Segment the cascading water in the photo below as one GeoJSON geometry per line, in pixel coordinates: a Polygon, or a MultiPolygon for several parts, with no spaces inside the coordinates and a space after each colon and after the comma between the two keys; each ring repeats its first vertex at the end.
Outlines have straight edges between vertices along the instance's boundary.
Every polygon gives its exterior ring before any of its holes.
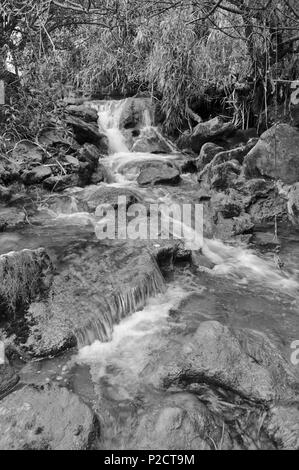
{"type": "MultiPolygon", "coordinates": [[[[185,226],[181,220],[173,220],[174,224],[177,228],[177,232],[181,231],[178,226],[182,225],[181,232],[185,238],[186,247],[191,242],[196,245],[211,262],[215,264],[214,273],[220,275],[235,274],[241,278],[247,278],[258,281],[262,281],[276,288],[286,289],[296,292],[299,288],[298,281],[288,274],[283,274],[277,270],[274,264],[258,257],[254,252],[245,248],[228,246],[219,240],[204,239],[190,228],[185,226]]],[[[107,133],[111,155],[105,160],[105,164],[109,166],[120,187],[127,187],[138,188],[136,181],[141,165],[147,162],[155,162],[176,161],[177,154],[160,155],[138,152],[132,152],[123,148],[124,138],[119,128],[120,116],[126,104],[126,100],[109,101],[94,105],[99,111],[99,125],[107,133]]],[[[158,189],[151,189],[151,198],[156,198],[156,202],[166,202],[170,205],[177,202],[175,196],[165,193],[161,196],[158,189]]],[[[141,133],[153,129],[159,134],[158,128],[152,127],[151,115],[146,107],[143,112],[141,133]]],[[[140,190],[146,195],[149,190],[140,190]]]]}

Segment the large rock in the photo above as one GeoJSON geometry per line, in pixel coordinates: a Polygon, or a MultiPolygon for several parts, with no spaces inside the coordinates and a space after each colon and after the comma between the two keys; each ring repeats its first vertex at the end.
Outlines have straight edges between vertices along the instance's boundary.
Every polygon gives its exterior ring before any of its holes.
{"type": "Polygon", "coordinates": [[[223,147],[220,147],[220,146],[210,142],[208,142],[202,146],[197,162],[197,169],[200,173],[203,170],[206,165],[210,163],[217,154],[224,151],[223,147]]]}
{"type": "Polygon", "coordinates": [[[83,104],[76,104],[78,105],[73,104],[68,105],[65,110],[66,112],[67,113],[73,116],[77,117],[81,119],[87,123],[97,123],[98,119],[98,112],[86,103],[81,103],[83,104]]]}
{"type": "Polygon", "coordinates": [[[5,206],[0,208],[0,232],[7,231],[12,231],[17,230],[23,227],[27,223],[25,211],[20,209],[16,207],[5,206]]]}
{"type": "Polygon", "coordinates": [[[181,180],[179,171],[177,167],[173,165],[169,162],[155,162],[157,163],[152,162],[143,165],[140,173],[137,179],[138,184],[141,186],[155,185],[162,184],[175,185],[179,184],[181,180]]]}
{"type": "Polygon", "coordinates": [[[100,133],[97,124],[90,122],[86,122],[78,117],[69,115],[66,118],[66,123],[71,126],[77,141],[80,145],[88,144],[92,144],[96,146],[102,153],[107,154],[108,152],[108,141],[107,137],[104,133],[100,133]]]}
{"type": "Polygon", "coordinates": [[[241,167],[238,161],[232,160],[220,164],[214,165],[212,163],[213,161],[207,165],[204,169],[198,176],[198,181],[204,186],[218,190],[222,191],[223,190],[232,187],[238,179],[240,175],[241,171],[241,167]]]}
{"type": "Polygon", "coordinates": [[[193,130],[190,136],[190,146],[194,152],[200,152],[201,148],[205,143],[210,142],[218,143],[220,141],[233,134],[236,129],[232,123],[225,123],[220,117],[216,117],[206,122],[199,123],[193,130]]]}
{"type": "Polygon", "coordinates": [[[135,436],[126,444],[130,448],[141,450],[209,450],[232,449],[233,443],[227,428],[221,420],[210,412],[208,408],[193,395],[186,393],[174,394],[161,398],[141,415],[140,421],[137,427],[133,432],[135,436]]]}
{"type": "Polygon", "coordinates": [[[119,187],[100,185],[101,186],[91,185],[83,190],[79,191],[74,194],[78,201],[85,204],[89,211],[95,211],[99,205],[106,205],[108,204],[115,209],[118,209],[119,202],[122,203],[124,196],[126,199],[126,207],[141,202],[141,198],[137,191],[127,188],[123,188],[119,187]]]}
{"type": "Polygon", "coordinates": [[[255,147],[249,153],[245,158],[244,162],[245,174],[248,178],[265,176],[273,179],[277,178],[288,184],[292,184],[299,181],[299,130],[286,124],[279,124],[271,128],[264,133],[255,147]]]}
{"type": "Polygon", "coordinates": [[[0,399],[14,387],[18,383],[19,379],[19,377],[12,368],[7,362],[3,363],[1,357],[0,358],[0,399]]]}
{"type": "Polygon", "coordinates": [[[153,123],[155,110],[151,98],[127,98],[123,103],[119,120],[119,125],[120,129],[140,129],[147,125],[153,123]]]}
{"type": "Polygon", "coordinates": [[[89,408],[75,395],[63,388],[54,387],[45,389],[29,386],[12,393],[0,402],[0,450],[87,450],[93,448],[99,437],[99,424],[95,416],[89,408]]]}
{"type": "Polygon", "coordinates": [[[287,203],[288,213],[291,219],[294,224],[299,224],[299,183],[294,184],[289,190],[287,195],[288,199],[287,203]]]}
{"type": "Polygon", "coordinates": [[[234,393],[253,402],[271,403],[279,399],[291,399],[295,393],[293,389],[296,385],[295,380],[286,362],[272,343],[263,334],[248,330],[239,330],[235,331],[215,321],[202,322],[195,334],[186,337],[183,344],[170,343],[161,363],[153,366],[153,375],[147,370],[155,385],[168,388],[173,385],[181,385],[193,383],[205,383],[234,393]]]}
{"type": "Polygon", "coordinates": [[[23,182],[27,185],[33,185],[41,183],[44,180],[52,176],[52,171],[50,167],[49,166],[41,165],[29,171],[24,172],[22,176],[23,182]]]}
{"type": "Polygon", "coordinates": [[[132,241],[117,242],[113,240],[98,240],[87,243],[79,240],[67,246],[64,251],[59,253],[57,263],[60,267],[59,271],[54,277],[48,297],[32,302],[26,314],[27,333],[25,341],[19,342],[19,350],[21,354],[30,357],[43,357],[57,354],[77,344],[80,346],[93,343],[97,339],[104,341],[110,340],[113,329],[113,325],[119,323],[121,319],[143,307],[148,298],[164,291],[164,281],[154,258],[144,242],[132,241]]]}
{"type": "Polygon", "coordinates": [[[138,138],[136,139],[132,149],[133,152],[137,152],[159,154],[168,154],[172,153],[173,149],[169,142],[158,132],[156,128],[152,127],[147,127],[142,129],[140,134],[138,138]]]}

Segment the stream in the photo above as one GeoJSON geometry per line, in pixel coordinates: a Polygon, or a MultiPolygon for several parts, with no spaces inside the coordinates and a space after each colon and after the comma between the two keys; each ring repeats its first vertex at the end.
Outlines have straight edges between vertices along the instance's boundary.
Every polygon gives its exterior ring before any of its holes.
{"type": "MultiPolygon", "coordinates": [[[[171,392],[158,390],[155,385],[154,366],[157,361],[163,362],[164,353],[172,342],[182,345],[186,337],[196,331],[201,322],[212,320],[236,328],[249,328],[265,333],[280,350],[290,365],[291,343],[299,339],[298,309],[299,305],[299,233],[284,233],[282,228],[280,233],[281,247],[280,257],[285,263],[285,268],[279,271],[271,254],[256,247],[239,244],[227,244],[215,239],[198,239],[198,249],[193,251],[193,266],[186,263],[176,266],[166,277],[163,289],[157,289],[156,295],[145,299],[145,306],[122,318],[119,323],[113,325],[111,336],[107,342],[101,341],[96,333],[82,340],[79,350],[70,350],[60,356],[18,365],[22,383],[43,384],[49,382],[56,382],[72,390],[97,411],[100,417],[102,435],[99,447],[103,449],[156,448],[155,437],[149,438],[145,427],[140,426],[146,413],[171,396],[171,392]],[[196,262],[199,251],[210,261],[212,269],[204,268],[196,262]],[[141,435],[136,436],[137,427],[141,435]]],[[[192,202],[199,186],[192,174],[184,174],[180,186],[140,187],[137,182],[140,166],[143,162],[162,161],[175,162],[178,156],[174,148],[173,153],[160,155],[129,151],[124,137],[118,127],[118,122],[121,111],[121,102],[94,102],[93,106],[98,110],[100,127],[104,129],[109,140],[111,155],[101,160],[111,175],[111,184],[100,184],[105,188],[129,189],[135,192],[145,204],[158,203],[170,204],[192,202]]],[[[57,259],[70,243],[81,241],[86,242],[94,239],[95,220],[93,215],[80,209],[76,195],[70,190],[66,193],[73,197],[73,203],[64,208],[63,199],[53,210],[41,201],[37,218],[41,223],[31,225],[21,232],[0,234],[0,253],[43,246],[57,259]]],[[[144,113],[144,130],[151,128],[150,116],[144,113]]],[[[187,248],[189,234],[184,231],[187,248]]],[[[197,235],[192,233],[192,241],[197,240],[197,235]]],[[[299,377],[298,367],[293,372],[299,377]]]]}

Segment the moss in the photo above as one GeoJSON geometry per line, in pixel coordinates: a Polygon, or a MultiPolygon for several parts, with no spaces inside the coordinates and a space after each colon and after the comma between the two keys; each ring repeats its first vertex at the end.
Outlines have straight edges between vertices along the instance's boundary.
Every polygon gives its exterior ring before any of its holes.
{"type": "Polygon", "coordinates": [[[45,295],[48,291],[51,283],[51,277],[47,276],[51,274],[52,268],[51,260],[43,248],[35,251],[25,250],[18,252],[13,252],[0,256],[0,320],[5,318],[8,319],[15,318],[19,312],[24,312],[32,300],[45,295]]]}

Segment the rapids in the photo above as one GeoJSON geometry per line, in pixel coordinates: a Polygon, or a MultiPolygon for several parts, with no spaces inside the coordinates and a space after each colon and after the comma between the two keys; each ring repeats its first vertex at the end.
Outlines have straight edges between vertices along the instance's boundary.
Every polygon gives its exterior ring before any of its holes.
{"type": "MultiPolygon", "coordinates": [[[[288,262],[286,271],[278,270],[272,258],[266,254],[242,245],[229,245],[215,239],[204,239],[190,228],[183,231],[185,244],[196,239],[197,247],[193,255],[194,267],[175,268],[165,285],[159,273],[149,277],[133,292],[120,293],[111,309],[101,311],[105,318],[104,327],[98,311],[93,311],[83,327],[77,331],[80,351],[68,353],[60,359],[41,361],[33,366],[26,366],[21,373],[24,382],[38,376],[38,382],[60,380],[96,408],[103,422],[102,448],[113,449],[127,448],[125,437],[131,433],[132,422],[138,420],[138,409],[143,410],[160,398],[160,394],[143,372],[158,356],[163,363],[163,354],[170,337],[183,342],[186,332],[195,331],[202,320],[217,320],[232,326],[249,327],[265,333],[279,346],[289,362],[291,352],[290,347],[291,342],[299,339],[298,304],[299,300],[299,278],[297,269],[299,258],[299,238],[295,233],[291,248],[288,239],[282,238],[282,255],[288,262]],[[201,252],[215,266],[209,269],[196,266],[197,252],[201,252]],[[177,318],[172,312],[184,312],[177,318]]],[[[110,155],[101,162],[111,171],[112,183],[100,186],[120,190],[132,189],[145,203],[183,203],[188,191],[190,199],[198,188],[191,175],[185,175],[179,188],[161,187],[139,188],[136,181],[140,167],[144,162],[165,161],[176,162],[178,155],[175,150],[169,154],[131,153],[125,136],[119,128],[120,118],[125,101],[93,102],[92,107],[98,110],[100,129],[104,130],[109,140],[110,155]]],[[[0,235],[0,254],[14,249],[31,248],[42,246],[56,252],[63,252],[69,244],[79,239],[86,241],[94,239],[95,216],[81,209],[75,192],[69,191],[70,201],[65,205],[50,207],[42,201],[40,205],[40,214],[44,214],[45,222],[38,227],[30,227],[21,233],[0,235]]],[[[145,110],[142,125],[144,130],[152,125],[150,113],[145,110]]],[[[176,224],[183,223],[177,219],[176,224]]]]}

